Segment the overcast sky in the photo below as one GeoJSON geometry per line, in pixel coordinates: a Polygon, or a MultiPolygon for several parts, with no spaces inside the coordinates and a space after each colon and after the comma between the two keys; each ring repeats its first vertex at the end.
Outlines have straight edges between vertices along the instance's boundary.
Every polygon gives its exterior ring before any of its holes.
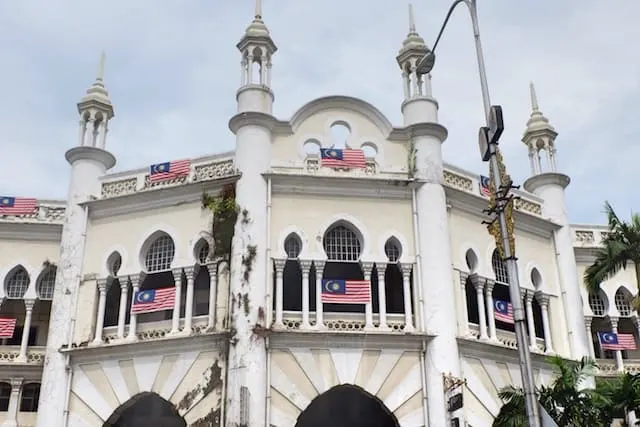
{"type": "MultiPolygon", "coordinates": [[[[235,139],[226,126],[236,107],[234,95],[239,83],[239,55],[235,46],[253,15],[253,0],[111,0],[103,2],[72,0],[4,0],[0,2],[0,138],[3,164],[0,170],[0,194],[46,198],[65,198],[70,170],[63,153],[77,142],[77,102],[94,79],[101,49],[107,52],[105,81],[116,110],[106,147],[118,158],[118,171],[176,158],[204,155],[233,149],[235,139]]],[[[559,133],[557,144],[559,170],[572,176],[568,197],[570,221],[577,223],[603,223],[602,202],[609,199],[623,217],[640,208],[637,186],[640,154],[640,63],[635,46],[640,38],[640,2],[633,0],[606,2],[599,0],[479,0],[481,29],[493,104],[503,105],[507,127],[502,142],[508,169],[518,183],[529,175],[527,151],[520,139],[530,113],[529,80],[536,83],[540,107],[559,133]]],[[[287,120],[298,107],[317,97],[335,94],[354,95],[374,104],[396,125],[401,125],[402,84],[395,57],[408,30],[407,2],[395,0],[264,0],[263,16],[279,49],[273,60],[273,88],[276,94],[275,115],[287,120]]],[[[432,81],[434,94],[440,102],[440,120],[450,131],[444,147],[446,161],[480,174],[486,170],[477,153],[477,128],[484,121],[469,14],[461,7],[454,14],[441,41],[432,81]]],[[[451,1],[447,0],[414,1],[418,31],[431,46],[451,1]]]]}

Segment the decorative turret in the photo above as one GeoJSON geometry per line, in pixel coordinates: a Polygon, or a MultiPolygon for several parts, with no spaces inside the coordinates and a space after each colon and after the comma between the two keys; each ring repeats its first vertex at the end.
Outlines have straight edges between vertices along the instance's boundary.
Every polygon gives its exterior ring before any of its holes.
{"type": "Polygon", "coordinates": [[[241,86],[237,94],[238,112],[255,111],[271,114],[274,97],[271,87],[271,80],[272,56],[278,50],[271,37],[268,29],[262,18],[262,7],[261,0],[255,0],[255,15],[253,20],[246,29],[244,35],[237,46],[242,55],[241,68],[241,86]]]}
{"type": "Polygon", "coordinates": [[[79,145],[105,149],[109,120],[114,117],[114,110],[108,93],[104,85],[104,76],[105,56],[104,51],[101,55],[98,72],[95,80],[78,103],[77,105],[80,116],[80,124],[79,145]]]}
{"type": "Polygon", "coordinates": [[[539,109],[537,97],[534,84],[530,82],[530,91],[532,110],[531,116],[527,123],[527,127],[524,133],[522,140],[528,147],[531,170],[531,175],[534,176],[541,173],[550,172],[556,172],[556,167],[555,156],[556,152],[555,145],[555,140],[558,134],[550,124],[549,121],[539,109]],[[543,167],[543,163],[541,157],[541,152],[546,153],[546,167],[543,167]]]}

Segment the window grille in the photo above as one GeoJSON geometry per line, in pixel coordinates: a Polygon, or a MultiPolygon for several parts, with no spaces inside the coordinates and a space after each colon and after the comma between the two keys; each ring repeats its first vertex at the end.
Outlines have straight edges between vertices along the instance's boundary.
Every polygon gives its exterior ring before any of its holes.
{"type": "Polygon", "coordinates": [[[55,282],[56,274],[56,268],[49,268],[42,274],[37,287],[38,294],[40,299],[51,299],[53,298],[55,282]]]}
{"type": "Polygon", "coordinates": [[[606,312],[606,309],[603,298],[598,294],[589,294],[588,302],[590,307],[592,311],[595,316],[604,316],[606,312]]]}
{"type": "Polygon", "coordinates": [[[388,239],[384,246],[385,253],[387,257],[390,262],[395,263],[399,260],[401,252],[398,244],[392,239],[388,239]]]}
{"type": "Polygon", "coordinates": [[[154,272],[166,270],[169,270],[175,254],[175,246],[171,237],[167,235],[164,235],[159,237],[152,243],[147,252],[145,262],[147,272],[154,272]]]}
{"type": "Polygon", "coordinates": [[[205,264],[207,261],[209,256],[210,250],[210,246],[209,244],[206,240],[202,239],[197,252],[197,257],[200,264],[205,264]]]}
{"type": "Polygon", "coordinates": [[[616,293],[614,299],[616,307],[620,315],[625,317],[631,315],[631,307],[629,299],[626,293],[620,288],[616,293]]]}
{"type": "Polygon", "coordinates": [[[37,412],[38,408],[38,403],[40,392],[40,384],[36,383],[30,383],[23,386],[21,397],[20,408],[20,412],[37,412]]]}
{"type": "Polygon", "coordinates": [[[492,266],[495,276],[496,281],[504,284],[508,284],[508,274],[505,261],[500,258],[497,248],[493,253],[492,258],[492,266]]]}
{"type": "Polygon", "coordinates": [[[12,275],[7,282],[6,290],[8,298],[22,298],[26,292],[28,288],[30,281],[29,276],[27,272],[23,267],[19,267],[12,275]]]}
{"type": "Polygon", "coordinates": [[[284,244],[284,248],[287,255],[287,258],[291,259],[295,259],[299,257],[302,248],[302,244],[300,238],[295,233],[291,233],[285,240],[284,244]]]}
{"type": "Polygon", "coordinates": [[[339,225],[330,229],[325,236],[323,243],[324,248],[329,261],[344,261],[353,262],[358,261],[361,254],[361,244],[355,232],[343,225],[339,225]]]}

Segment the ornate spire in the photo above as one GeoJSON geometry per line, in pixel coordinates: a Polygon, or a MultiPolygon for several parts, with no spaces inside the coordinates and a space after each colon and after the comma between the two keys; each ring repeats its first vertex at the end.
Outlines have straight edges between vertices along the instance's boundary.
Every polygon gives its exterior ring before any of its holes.
{"type": "Polygon", "coordinates": [[[405,100],[416,97],[427,96],[431,96],[431,91],[429,77],[425,78],[417,74],[416,69],[416,64],[430,51],[416,29],[413,6],[409,3],[408,7],[409,17],[409,31],[400,49],[396,58],[398,64],[402,72],[403,77],[404,95],[405,100]]]}
{"type": "Polygon", "coordinates": [[[109,113],[111,118],[113,115],[113,107],[107,91],[104,84],[104,75],[106,55],[104,51],[102,51],[100,57],[97,75],[92,85],[87,89],[86,93],[80,101],[78,105],[79,111],[91,105],[99,108],[100,106],[109,113]]]}
{"type": "Polygon", "coordinates": [[[262,18],[262,0],[255,0],[255,8],[254,19],[250,24],[245,31],[245,37],[270,37],[269,34],[270,34],[268,29],[262,18]]]}
{"type": "Polygon", "coordinates": [[[558,134],[539,108],[538,100],[534,84],[530,82],[530,89],[531,107],[532,111],[525,130],[522,140],[528,147],[531,171],[532,176],[549,172],[556,172],[556,163],[555,158],[556,154],[555,141],[558,134]],[[544,157],[541,153],[546,153],[546,161],[542,162],[544,157]]]}
{"type": "Polygon", "coordinates": [[[271,37],[268,29],[262,18],[262,0],[255,0],[255,9],[254,18],[247,28],[241,40],[236,46],[242,55],[242,86],[253,85],[257,85],[264,88],[270,87],[271,79],[271,59],[273,54],[277,51],[277,47],[271,37]],[[255,63],[259,64],[259,69],[256,73],[252,68],[255,63]]]}
{"type": "Polygon", "coordinates": [[[405,51],[414,49],[423,52],[427,52],[428,50],[423,38],[419,34],[416,29],[414,13],[413,9],[413,5],[411,3],[408,5],[409,15],[409,31],[401,49],[400,50],[400,55],[405,51]]]}
{"type": "Polygon", "coordinates": [[[529,119],[527,123],[527,128],[525,132],[525,137],[527,133],[540,131],[547,130],[551,132],[555,133],[555,129],[550,125],[549,121],[539,109],[538,101],[534,84],[532,81],[530,84],[530,89],[531,105],[532,111],[529,119]]]}

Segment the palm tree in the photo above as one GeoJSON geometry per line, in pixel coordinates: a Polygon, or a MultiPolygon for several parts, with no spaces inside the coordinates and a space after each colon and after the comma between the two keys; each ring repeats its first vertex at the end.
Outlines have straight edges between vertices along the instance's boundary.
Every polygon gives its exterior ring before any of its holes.
{"type": "MultiPolygon", "coordinates": [[[[596,390],[581,389],[581,384],[594,373],[595,364],[593,360],[584,357],[579,363],[566,361],[558,356],[550,357],[550,363],[554,366],[555,378],[551,386],[541,386],[537,388],[539,402],[559,427],[575,427],[579,426],[602,427],[609,427],[613,419],[611,408],[611,403],[608,397],[600,394],[596,390]]],[[[500,390],[499,396],[504,403],[493,423],[493,427],[527,427],[527,421],[525,415],[525,408],[524,395],[522,389],[509,386],[500,390]]]]}
{"type": "Polygon", "coordinates": [[[613,416],[622,418],[626,418],[628,413],[636,410],[640,410],[640,374],[634,374],[626,373],[612,379],[598,379],[597,384],[597,389],[600,395],[605,397],[611,404],[610,411],[613,416]]]}
{"type": "MultiPolygon", "coordinates": [[[[609,202],[605,202],[605,210],[608,220],[609,232],[602,240],[602,247],[597,250],[595,261],[585,270],[584,279],[587,290],[595,295],[599,292],[601,283],[612,277],[621,270],[625,269],[629,263],[634,264],[636,279],[636,284],[640,287],[640,214],[632,213],[630,222],[625,222],[618,217],[609,202]]],[[[633,300],[633,305],[636,310],[640,309],[640,299],[637,294],[633,300]]]]}

